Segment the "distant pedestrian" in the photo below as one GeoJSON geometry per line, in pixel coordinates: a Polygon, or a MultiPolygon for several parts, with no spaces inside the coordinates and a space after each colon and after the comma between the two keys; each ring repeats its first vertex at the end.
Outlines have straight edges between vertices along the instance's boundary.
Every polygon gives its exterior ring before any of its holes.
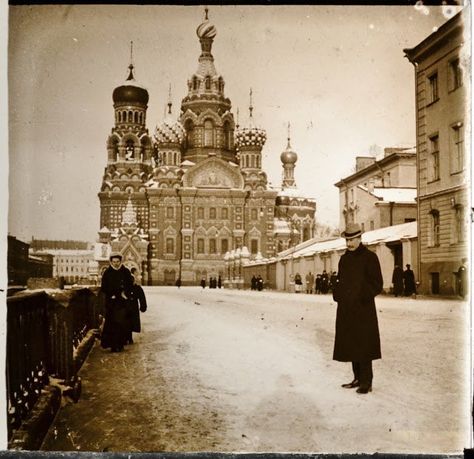
{"type": "Polygon", "coordinates": [[[256,290],[257,288],[257,278],[254,274],[251,279],[251,290],[256,290]]]}
{"type": "Polygon", "coordinates": [[[218,277],[217,285],[220,290],[222,286],[222,282],[220,274],[218,277]]]}
{"type": "Polygon", "coordinates": [[[182,278],[178,277],[175,283],[175,284],[178,288],[179,290],[181,286],[181,279],[182,278]]]}
{"type": "Polygon", "coordinates": [[[406,268],[406,269],[403,274],[404,286],[404,292],[405,296],[410,296],[416,294],[416,287],[414,273],[412,269],[411,271],[411,265],[407,263],[406,268]]]}
{"type": "Polygon", "coordinates": [[[145,295],[142,287],[141,286],[141,276],[136,268],[132,268],[131,272],[134,281],[128,306],[128,314],[129,330],[126,341],[126,344],[133,344],[133,332],[140,333],[141,329],[140,312],[144,313],[147,309],[147,304],[145,295]]]}
{"type": "Polygon", "coordinates": [[[329,280],[329,284],[331,291],[332,292],[333,292],[335,287],[337,283],[337,275],[336,271],[333,271],[331,275],[329,280]]]}
{"type": "Polygon", "coordinates": [[[206,280],[203,276],[200,282],[201,287],[204,289],[205,289],[206,285],[206,280]]]}
{"type": "Polygon", "coordinates": [[[306,293],[312,294],[315,280],[314,276],[310,270],[309,273],[305,276],[306,284],[306,293]]]}
{"type": "Polygon", "coordinates": [[[112,352],[121,352],[128,336],[129,329],[127,317],[128,305],[132,294],[133,282],[133,278],[131,273],[126,267],[122,265],[122,255],[117,252],[113,252],[110,256],[110,266],[104,271],[101,284],[101,290],[104,294],[105,298],[105,319],[101,339],[101,346],[104,348],[111,348],[112,352]]]}
{"type": "Polygon", "coordinates": [[[394,270],[392,275],[393,293],[395,297],[402,296],[404,291],[404,275],[403,270],[399,265],[395,265],[394,270]]]}
{"type": "Polygon", "coordinates": [[[323,270],[323,272],[321,276],[321,293],[326,294],[328,293],[329,289],[329,278],[327,273],[326,270],[323,270]]]}
{"type": "Polygon", "coordinates": [[[380,339],[374,297],[383,291],[383,281],[379,261],[376,254],[365,247],[361,242],[362,232],[358,224],[349,223],[342,235],[346,240],[347,249],[340,259],[338,271],[338,282],[332,296],[337,304],[335,340],[333,359],[344,362],[352,362],[354,377],[350,383],[342,384],[344,388],[358,388],[356,393],[365,394],[372,390],[372,381],[373,377],[372,360],[381,359],[380,339]]]}
{"type": "Polygon", "coordinates": [[[257,280],[257,289],[258,291],[262,291],[263,290],[264,282],[262,277],[260,276],[262,275],[258,275],[257,280]]]}
{"type": "Polygon", "coordinates": [[[321,274],[317,274],[316,276],[315,285],[315,292],[316,294],[320,294],[321,292],[321,274]]]}
{"type": "Polygon", "coordinates": [[[458,294],[464,299],[466,296],[468,292],[468,284],[469,286],[468,277],[467,263],[468,259],[463,257],[462,262],[462,263],[457,272],[458,290],[458,294]]]}
{"type": "Polygon", "coordinates": [[[297,293],[301,292],[302,286],[302,279],[300,274],[298,272],[294,277],[295,289],[295,293],[297,293]]]}

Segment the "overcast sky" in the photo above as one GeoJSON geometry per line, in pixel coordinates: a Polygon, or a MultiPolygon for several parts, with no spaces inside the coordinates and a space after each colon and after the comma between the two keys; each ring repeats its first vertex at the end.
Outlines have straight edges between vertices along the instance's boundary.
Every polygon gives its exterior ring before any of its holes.
{"type": "MultiPolygon", "coordinates": [[[[132,39],[134,43],[135,76],[148,90],[150,97],[146,124],[151,133],[163,119],[170,83],[175,116],[179,114],[180,102],[187,93],[187,80],[197,69],[200,46],[195,31],[203,19],[203,8],[192,6],[98,6],[91,5],[44,6],[10,6],[9,29],[9,233],[27,242],[32,238],[95,240],[99,226],[99,191],[107,156],[106,140],[114,123],[112,91],[126,79],[132,39]]],[[[381,6],[211,6],[208,17],[218,30],[212,50],[217,70],[225,80],[225,95],[231,99],[234,116],[238,107],[240,124],[244,125],[248,116],[249,88],[253,89],[254,118],[267,132],[267,142],[263,150],[263,167],[273,185],[280,185],[282,176],[280,153],[286,148],[287,122],[291,122],[291,146],[299,154],[294,177],[302,194],[317,200],[317,221],[338,226],[338,190],[333,184],[353,171],[355,155],[368,154],[370,146],[415,145],[414,68],[404,56],[403,49],[415,46],[450,17],[451,12],[438,7],[381,6]]]]}

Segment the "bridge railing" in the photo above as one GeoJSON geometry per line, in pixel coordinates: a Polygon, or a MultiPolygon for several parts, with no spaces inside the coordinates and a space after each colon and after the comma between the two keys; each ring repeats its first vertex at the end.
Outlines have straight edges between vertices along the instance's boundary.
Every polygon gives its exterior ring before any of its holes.
{"type": "Polygon", "coordinates": [[[7,299],[7,343],[6,366],[8,435],[10,439],[12,434],[30,414],[41,393],[42,389],[51,382],[51,378],[56,378],[65,386],[73,387],[77,379],[77,374],[87,353],[82,348],[88,336],[99,328],[102,313],[98,299],[97,289],[82,288],[68,291],[58,290],[21,292],[7,299]]]}

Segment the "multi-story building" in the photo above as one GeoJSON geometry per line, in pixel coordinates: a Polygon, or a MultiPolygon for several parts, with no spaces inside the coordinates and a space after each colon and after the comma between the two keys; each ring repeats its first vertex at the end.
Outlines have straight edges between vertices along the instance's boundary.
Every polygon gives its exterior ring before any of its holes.
{"type": "Polygon", "coordinates": [[[26,285],[29,274],[29,244],[22,241],[11,235],[8,235],[7,269],[8,271],[8,285],[22,286],[26,285]]]}
{"type": "Polygon", "coordinates": [[[455,294],[457,286],[457,272],[463,257],[467,256],[468,238],[469,199],[467,182],[469,177],[469,136],[465,134],[470,122],[467,97],[470,93],[468,72],[462,71],[469,66],[469,41],[464,34],[469,33],[470,27],[464,27],[464,20],[469,20],[461,11],[415,47],[404,51],[406,56],[415,67],[417,147],[418,227],[419,266],[420,292],[435,294],[455,294]]]}
{"type": "Polygon", "coordinates": [[[364,231],[370,231],[389,226],[405,223],[416,220],[417,213],[416,206],[416,148],[395,147],[384,149],[384,157],[378,160],[371,156],[356,156],[356,169],[354,173],[338,181],[335,186],[339,188],[340,204],[340,226],[341,231],[349,221],[359,223],[364,231]]]}
{"type": "Polygon", "coordinates": [[[183,285],[196,284],[203,277],[223,275],[225,267],[224,257],[226,253],[246,247],[250,258],[259,256],[270,257],[278,250],[314,236],[315,201],[302,197],[295,191],[294,172],[297,156],[289,146],[281,155],[285,178],[281,190],[272,189],[262,168],[262,149],[266,140],[266,131],[254,125],[252,100],[249,109],[249,121],[241,127],[235,124],[231,103],[224,93],[225,79],[217,72],[211,51],[217,28],[209,22],[206,8],[206,18],[196,31],[201,47],[197,70],[187,81],[187,94],[182,100],[179,120],[173,119],[171,102],[165,120],[157,126],[152,137],[146,127],[146,114],[149,98],[148,91],[135,81],[131,63],[129,76],[125,84],[116,88],[113,93],[115,124],[107,141],[108,156],[99,197],[101,207],[99,240],[97,245],[99,272],[108,264],[107,255],[111,250],[122,252],[126,266],[139,268],[145,283],[153,285],[172,284],[179,276],[183,285]]]}

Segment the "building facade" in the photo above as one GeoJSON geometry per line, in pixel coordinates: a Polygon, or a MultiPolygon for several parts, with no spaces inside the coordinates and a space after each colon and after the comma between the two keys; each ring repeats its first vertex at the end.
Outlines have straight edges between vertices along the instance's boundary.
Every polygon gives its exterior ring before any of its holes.
{"type": "Polygon", "coordinates": [[[266,140],[266,131],[254,125],[252,100],[249,107],[249,120],[241,127],[236,125],[230,100],[224,94],[225,80],[215,69],[212,45],[217,32],[208,19],[206,10],[206,17],[196,30],[201,47],[197,70],[187,81],[187,95],[182,99],[179,119],[174,119],[170,102],[167,115],[151,136],[146,126],[146,113],[149,99],[147,90],[135,81],[132,64],[127,82],[113,91],[115,122],[107,141],[107,163],[99,196],[101,210],[99,240],[97,244],[99,275],[108,264],[107,254],[112,250],[122,252],[126,266],[139,268],[144,282],[150,285],[174,284],[179,277],[183,285],[195,285],[203,278],[224,275],[224,255],[240,248],[248,247],[249,257],[272,256],[278,249],[313,237],[316,205],[314,201],[299,196],[292,180],[297,155],[288,147],[281,156],[286,179],[279,190],[268,186],[267,176],[262,167],[262,149],[266,140]],[[291,189],[294,196],[284,196],[286,189],[291,189]]]}
{"type": "Polygon", "coordinates": [[[405,223],[416,220],[417,215],[416,198],[416,148],[394,147],[384,149],[384,157],[379,160],[372,156],[366,157],[360,156],[356,157],[356,172],[338,181],[335,186],[339,188],[340,204],[340,230],[344,229],[347,223],[352,222],[359,223],[364,231],[370,231],[389,226],[405,223]]]}
{"type": "Polygon", "coordinates": [[[451,295],[457,293],[457,271],[468,250],[470,205],[467,184],[470,168],[469,158],[470,144],[468,110],[469,80],[462,68],[469,69],[467,56],[470,39],[465,36],[471,29],[463,23],[470,18],[461,12],[448,21],[414,48],[404,50],[406,56],[415,67],[417,147],[417,161],[419,268],[420,289],[422,293],[451,295]]]}

